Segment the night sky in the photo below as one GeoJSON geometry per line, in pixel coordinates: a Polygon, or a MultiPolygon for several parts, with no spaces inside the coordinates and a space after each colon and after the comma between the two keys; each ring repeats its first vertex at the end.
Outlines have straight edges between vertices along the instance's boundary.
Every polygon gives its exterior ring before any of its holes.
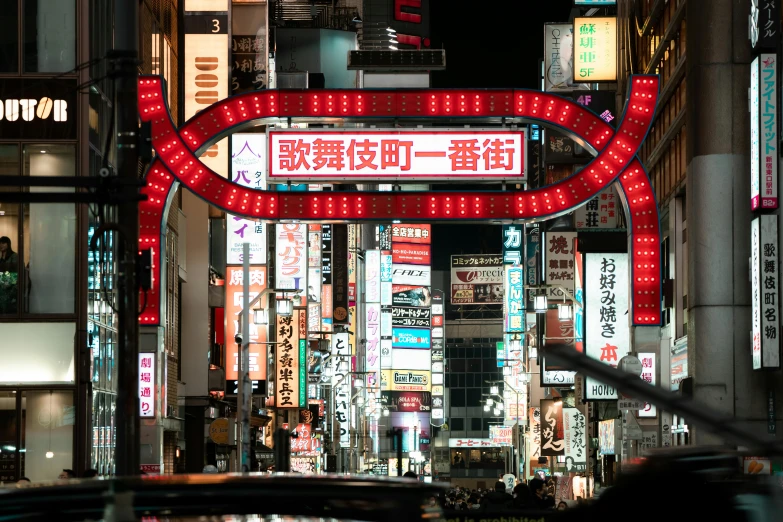
{"type": "MultiPolygon", "coordinates": [[[[432,88],[539,88],[538,60],[543,56],[543,23],[568,21],[574,0],[430,0],[432,48],[445,48],[447,70],[432,73],[432,88]]],[[[501,253],[501,231],[499,225],[465,224],[461,225],[435,225],[433,232],[433,264],[435,270],[449,270],[451,254],[501,253]]],[[[441,188],[456,189],[454,185],[441,188]]]]}

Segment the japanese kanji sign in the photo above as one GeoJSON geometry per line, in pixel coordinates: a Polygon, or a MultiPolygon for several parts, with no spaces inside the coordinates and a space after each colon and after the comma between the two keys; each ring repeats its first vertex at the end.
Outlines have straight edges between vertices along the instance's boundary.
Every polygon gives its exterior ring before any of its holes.
{"type": "MultiPolygon", "coordinates": [[[[416,224],[412,225],[398,224],[393,224],[391,227],[391,239],[392,243],[398,243],[431,244],[431,225],[427,224],[416,224]]],[[[391,244],[388,248],[392,248],[391,244]]]]}
{"type": "Polygon", "coordinates": [[[432,326],[431,315],[431,310],[427,308],[401,307],[394,307],[392,310],[392,326],[397,327],[429,328],[432,326]]]}
{"type": "Polygon", "coordinates": [[[303,357],[306,352],[306,344],[300,345],[300,316],[304,314],[303,310],[296,309],[291,316],[277,316],[277,344],[275,349],[276,361],[276,384],[275,388],[276,400],[275,405],[279,408],[293,408],[306,407],[306,385],[301,387],[300,378],[300,372],[306,374],[306,362],[303,357]]]}
{"type": "MultiPolygon", "coordinates": [[[[585,347],[586,355],[616,368],[619,360],[629,352],[630,336],[630,325],[628,315],[629,290],[628,267],[629,262],[627,253],[600,254],[588,252],[585,256],[585,347]]],[[[588,376],[586,380],[585,398],[589,400],[618,399],[616,389],[603,384],[588,376]]]]}
{"type": "Polygon", "coordinates": [[[779,151],[777,100],[778,96],[777,61],[777,54],[761,54],[751,62],[751,78],[749,95],[751,163],[751,209],[774,209],[778,207],[778,173],[779,151]]]}
{"type": "Polygon", "coordinates": [[[542,399],[540,405],[541,417],[540,421],[541,425],[541,456],[560,456],[565,454],[565,438],[563,426],[563,404],[562,400],[558,401],[551,399],[542,399]]]}
{"type": "MultiPolygon", "coordinates": [[[[275,283],[277,288],[286,289],[299,289],[306,290],[307,278],[307,262],[308,258],[307,243],[307,225],[301,224],[276,224],[276,238],[275,283]]],[[[307,295],[305,291],[301,295],[303,305],[306,301],[307,295]]]]}
{"type": "Polygon", "coordinates": [[[332,265],[331,269],[332,277],[332,315],[334,324],[350,324],[349,311],[349,296],[348,237],[348,225],[342,224],[332,225],[332,265]]]}
{"type": "Polygon", "coordinates": [[[577,230],[608,229],[615,229],[618,225],[618,217],[622,210],[620,206],[620,201],[615,189],[610,187],[581,207],[574,212],[575,223],[577,230]]]}
{"type": "Polygon", "coordinates": [[[513,445],[513,434],[514,426],[490,425],[490,439],[495,445],[502,446],[509,446],[513,445]]]}
{"type": "MultiPolygon", "coordinates": [[[[656,385],[656,353],[652,352],[647,352],[643,353],[639,353],[638,356],[642,364],[642,368],[641,379],[654,386],[656,385]]],[[[655,405],[649,403],[645,403],[643,408],[638,412],[638,416],[644,418],[653,418],[657,416],[657,409],[655,405]]]]}
{"type": "Polygon", "coordinates": [[[540,426],[541,410],[539,407],[529,407],[529,432],[527,435],[527,443],[529,470],[529,474],[533,476],[534,470],[534,466],[538,466],[538,459],[541,455],[541,424],[540,426]]]}
{"type": "Polygon", "coordinates": [[[588,451],[586,446],[587,438],[587,434],[586,417],[576,408],[568,407],[563,409],[564,437],[565,446],[564,451],[566,462],[566,470],[570,472],[577,472],[586,471],[587,455],[588,451]]]}
{"type": "Polygon", "coordinates": [[[156,353],[140,353],[138,361],[139,367],[138,373],[139,383],[138,391],[140,400],[139,405],[139,416],[143,418],[155,418],[155,363],[156,353]]]}
{"type": "MultiPolygon", "coordinates": [[[[227,381],[238,380],[239,348],[234,338],[240,330],[241,314],[243,298],[243,268],[239,266],[227,266],[226,270],[225,291],[225,345],[226,361],[225,368],[227,381]]],[[[264,344],[267,340],[266,326],[255,325],[251,310],[249,325],[249,350],[250,362],[249,373],[251,381],[265,381],[267,374],[267,352],[264,344]]],[[[266,273],[266,267],[251,265],[249,273],[250,278],[248,302],[253,299],[267,287],[266,273]]]]}
{"type": "Polygon", "coordinates": [[[753,370],[780,367],[780,341],[778,337],[780,333],[779,279],[778,230],[777,215],[765,214],[757,217],[751,222],[751,269],[752,313],[752,354],[753,370]]]}
{"type": "MultiPolygon", "coordinates": [[[[577,232],[547,232],[544,236],[545,242],[543,246],[545,273],[545,283],[551,285],[560,285],[572,293],[574,292],[574,268],[577,232]]],[[[562,298],[563,294],[561,290],[553,287],[548,289],[549,296],[562,298]]]]}
{"type": "MultiPolygon", "coordinates": [[[[454,129],[390,130],[329,129],[321,131],[288,129],[269,131],[269,179],[297,180],[305,183],[315,181],[353,181],[385,179],[430,180],[448,181],[458,178],[466,180],[501,179],[525,180],[525,130],[458,130],[454,129]]],[[[341,103],[336,99],[330,101],[328,94],[322,102],[326,107],[329,103],[341,103]]],[[[455,99],[455,105],[466,102],[455,99]]]]}
{"type": "Polygon", "coordinates": [[[592,17],[582,18],[576,17],[574,21],[574,44],[573,69],[575,82],[588,82],[615,81],[617,77],[617,20],[613,17],[592,17]]]}

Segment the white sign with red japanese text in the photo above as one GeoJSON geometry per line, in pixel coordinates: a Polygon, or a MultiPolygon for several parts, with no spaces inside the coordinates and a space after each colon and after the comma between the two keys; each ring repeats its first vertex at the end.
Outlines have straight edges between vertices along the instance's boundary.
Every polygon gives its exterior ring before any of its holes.
{"type": "Polygon", "coordinates": [[[351,386],[349,375],[351,368],[351,351],[349,343],[349,334],[345,332],[332,335],[332,344],[331,348],[332,358],[332,385],[335,403],[334,407],[335,415],[332,421],[339,424],[339,441],[341,445],[349,446],[350,440],[349,425],[351,386]]]}
{"type": "Polygon", "coordinates": [[[490,440],[497,445],[502,446],[509,446],[513,445],[513,434],[514,426],[492,425],[490,427],[490,440]]]}
{"type": "MultiPolygon", "coordinates": [[[[308,257],[307,244],[307,225],[301,224],[276,224],[276,237],[275,287],[282,289],[301,289],[306,290],[307,276],[307,261],[308,257]]],[[[306,301],[306,292],[301,292],[302,304],[306,301]]]]}
{"type": "Polygon", "coordinates": [[[289,129],[284,131],[276,130],[269,132],[269,179],[294,180],[299,183],[330,181],[370,181],[380,179],[396,179],[437,181],[497,179],[512,179],[518,182],[526,180],[525,145],[526,141],[525,130],[431,129],[392,130],[326,129],[322,131],[289,129]]]}
{"type": "MultiPolygon", "coordinates": [[[[586,355],[616,368],[620,359],[629,353],[630,331],[628,312],[629,292],[628,253],[588,253],[584,255],[585,261],[585,349],[586,355]]],[[[616,389],[587,376],[585,382],[585,399],[590,400],[618,399],[616,389]]]]}
{"type": "Polygon", "coordinates": [[[449,448],[471,448],[494,447],[500,447],[500,444],[494,442],[488,438],[449,438],[449,448]]]}
{"type": "MultiPolygon", "coordinates": [[[[643,353],[639,353],[638,356],[642,364],[642,368],[641,379],[654,386],[656,385],[656,354],[653,352],[647,352],[643,353]]],[[[643,409],[639,410],[638,415],[639,417],[652,418],[657,416],[657,409],[655,405],[649,403],[645,403],[643,409]]]]}
{"type": "Polygon", "coordinates": [[[139,364],[138,374],[139,376],[139,416],[143,418],[155,418],[155,363],[156,353],[140,353],[138,358],[139,364]]]}
{"type": "MultiPolygon", "coordinates": [[[[575,274],[574,269],[577,232],[546,232],[543,252],[545,271],[545,281],[547,285],[560,285],[573,294],[575,274]]],[[[549,296],[562,298],[563,292],[557,288],[548,288],[549,296]]]]}

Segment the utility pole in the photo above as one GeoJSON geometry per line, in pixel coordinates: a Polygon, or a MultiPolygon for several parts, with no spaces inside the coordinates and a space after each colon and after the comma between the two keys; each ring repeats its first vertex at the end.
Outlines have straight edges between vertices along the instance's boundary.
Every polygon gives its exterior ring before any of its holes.
{"type": "Polygon", "coordinates": [[[138,216],[138,197],[139,187],[137,182],[138,160],[138,106],[137,102],[138,58],[138,0],[115,0],[115,48],[113,52],[116,97],[114,101],[116,127],[108,132],[116,132],[118,176],[121,180],[121,190],[129,197],[118,204],[117,229],[119,236],[118,313],[118,381],[117,408],[116,472],[118,476],[138,475],[140,471],[139,462],[138,332],[138,288],[136,278],[136,263],[138,252],[139,221],[138,216]]]}

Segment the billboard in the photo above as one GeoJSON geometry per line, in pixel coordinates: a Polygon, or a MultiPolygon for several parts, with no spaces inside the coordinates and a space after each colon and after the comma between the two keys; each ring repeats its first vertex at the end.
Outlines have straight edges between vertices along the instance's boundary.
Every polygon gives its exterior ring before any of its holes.
{"type": "Polygon", "coordinates": [[[392,264],[392,282],[397,285],[409,285],[430,286],[431,280],[431,271],[430,266],[406,264],[392,264]]]}
{"type": "MultiPolygon", "coordinates": [[[[225,368],[227,381],[234,381],[238,380],[239,348],[235,340],[236,335],[240,332],[240,313],[242,309],[243,293],[243,267],[227,266],[225,285],[225,351],[226,355],[225,368]]],[[[267,373],[267,352],[265,343],[267,339],[266,326],[255,325],[251,311],[249,323],[250,381],[265,381],[267,373]]],[[[248,301],[252,300],[266,288],[266,266],[251,266],[249,271],[250,281],[248,301]]]]}
{"type": "Polygon", "coordinates": [[[778,226],[776,215],[764,214],[753,219],[751,223],[751,256],[752,364],[754,370],[780,367],[780,343],[778,334],[780,329],[780,314],[778,285],[779,285],[778,226]]]}
{"type": "Polygon", "coordinates": [[[761,54],[751,62],[751,79],[749,92],[751,167],[751,209],[774,209],[778,207],[778,163],[779,159],[778,144],[777,100],[778,96],[777,63],[777,54],[761,54]]]}
{"type": "Polygon", "coordinates": [[[429,307],[432,302],[432,297],[431,292],[428,286],[404,285],[398,285],[396,284],[392,286],[392,300],[391,304],[394,306],[429,307]]]}
{"type": "Polygon", "coordinates": [[[423,328],[393,328],[392,332],[392,348],[425,349],[429,350],[431,345],[431,330],[423,328]]]}
{"type": "Polygon", "coordinates": [[[574,21],[574,46],[573,73],[575,82],[611,82],[617,80],[617,21],[615,17],[576,17],[574,21]]]}
{"type": "Polygon", "coordinates": [[[430,265],[431,260],[430,245],[407,243],[401,243],[395,242],[392,247],[392,259],[393,263],[397,263],[423,265],[430,265]]]}
{"type": "MultiPolygon", "coordinates": [[[[430,352],[426,350],[416,349],[393,348],[391,351],[391,368],[401,368],[419,370],[430,370],[432,365],[430,352]]],[[[439,373],[443,373],[442,368],[439,373]]]]}
{"type": "Polygon", "coordinates": [[[428,392],[415,392],[381,391],[381,404],[391,412],[430,412],[432,408],[431,394],[428,392]]]}
{"type": "Polygon", "coordinates": [[[571,90],[583,87],[574,83],[573,64],[574,34],[573,25],[569,23],[563,24],[544,24],[544,90],[571,90]]]}
{"type": "Polygon", "coordinates": [[[432,326],[431,309],[427,308],[401,307],[394,307],[392,310],[392,326],[400,327],[429,328],[432,326]]]}
{"type": "MultiPolygon", "coordinates": [[[[513,130],[418,129],[404,130],[391,129],[385,130],[335,129],[313,130],[288,129],[269,131],[269,179],[284,182],[291,180],[298,183],[329,181],[375,181],[379,179],[434,181],[506,179],[521,182],[526,179],[525,142],[525,129],[513,130]]],[[[328,106],[334,102],[324,99],[324,116],[332,109],[328,106]]],[[[454,99],[454,115],[468,108],[457,109],[458,101],[454,99]]]]}
{"type": "Polygon", "coordinates": [[[503,304],[503,290],[504,278],[503,259],[502,255],[452,255],[451,260],[451,300],[453,304],[503,304]]]}
{"type": "MultiPolygon", "coordinates": [[[[624,253],[603,254],[599,253],[585,253],[584,257],[585,269],[585,299],[584,303],[585,325],[585,351],[587,356],[614,367],[618,365],[620,359],[629,353],[630,341],[630,329],[628,315],[629,294],[628,254],[624,253]]],[[[589,400],[618,399],[616,390],[587,376],[585,380],[585,398],[589,400]]]]}
{"type": "Polygon", "coordinates": [[[431,225],[427,224],[410,225],[396,224],[391,225],[391,238],[392,242],[423,244],[431,244],[431,225]]]}
{"type": "Polygon", "coordinates": [[[382,390],[389,391],[424,391],[429,392],[431,389],[431,374],[429,370],[409,370],[396,369],[392,370],[382,370],[382,390]]]}

